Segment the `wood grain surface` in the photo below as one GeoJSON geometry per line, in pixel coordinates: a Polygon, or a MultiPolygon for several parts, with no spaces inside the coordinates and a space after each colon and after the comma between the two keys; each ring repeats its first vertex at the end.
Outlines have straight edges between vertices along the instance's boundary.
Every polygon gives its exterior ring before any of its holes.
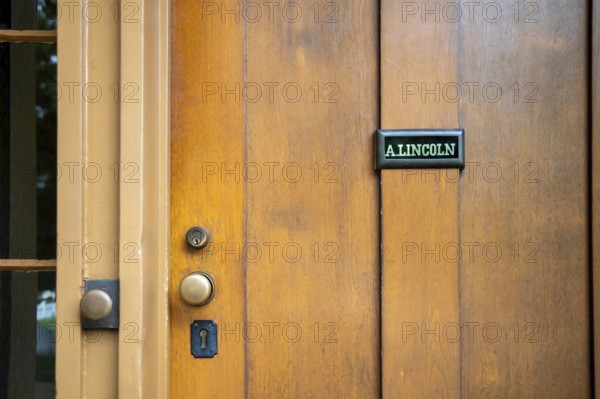
{"type": "Polygon", "coordinates": [[[233,2],[209,3],[176,0],[173,5],[172,177],[171,196],[171,397],[199,395],[222,397],[481,398],[591,397],[592,384],[590,320],[589,173],[588,3],[579,0],[564,7],[547,2],[498,1],[485,9],[449,2],[339,1],[330,6],[315,2],[277,3],[275,12],[233,2]],[[453,170],[383,170],[379,200],[370,150],[373,131],[377,128],[465,128],[467,168],[459,174],[453,170]],[[190,308],[179,299],[178,284],[186,274],[199,269],[213,275],[217,289],[214,300],[202,308],[190,308]],[[213,360],[191,358],[189,344],[189,324],[196,319],[214,319],[219,325],[219,353],[213,360]],[[212,237],[209,246],[199,251],[188,249],[184,238],[188,227],[204,226],[212,237]],[[463,8],[458,20],[450,11],[453,3],[463,8]]]}
{"type": "Polygon", "coordinates": [[[587,2],[574,2],[564,7],[545,2],[521,4],[503,0],[469,14],[464,3],[461,18],[449,12],[449,6],[434,1],[409,5],[383,1],[382,26],[382,128],[460,127],[465,129],[467,166],[458,180],[453,172],[383,171],[383,389],[385,397],[554,398],[591,396],[588,225],[587,213],[589,152],[587,134],[588,107],[587,2]]]}
{"type": "Polygon", "coordinates": [[[247,261],[246,321],[261,326],[263,339],[247,343],[248,398],[311,398],[324,397],[375,398],[379,396],[379,281],[377,216],[378,212],[377,178],[372,166],[372,133],[377,127],[378,108],[377,55],[377,1],[344,0],[331,3],[300,1],[295,8],[303,13],[287,20],[280,17],[273,22],[249,23],[247,33],[247,84],[273,82],[278,83],[273,101],[265,97],[247,104],[247,161],[260,165],[275,164],[273,182],[264,175],[258,182],[247,182],[247,243],[261,243],[263,258],[258,262],[247,261]],[[274,243],[273,258],[267,259],[267,242],[274,243]],[[270,343],[266,323],[273,323],[273,339],[270,343]]]}
{"type": "Polygon", "coordinates": [[[378,208],[377,179],[372,167],[371,141],[378,119],[377,3],[373,1],[344,1],[329,5],[305,1],[292,4],[276,3],[273,14],[245,14],[237,2],[203,4],[180,0],[173,2],[172,186],[171,191],[171,397],[192,397],[196,392],[221,398],[310,397],[378,398],[379,394],[379,321],[378,208]],[[185,274],[199,269],[214,275],[216,294],[211,303],[197,310],[183,304],[178,296],[178,284],[185,274]],[[193,319],[214,319],[219,325],[219,353],[213,360],[191,358],[189,347],[189,326],[193,319]],[[200,252],[187,249],[184,239],[187,229],[196,223],[208,229],[212,242],[200,252]]]}
{"type": "MultiPolygon", "coordinates": [[[[462,344],[462,393],[464,397],[583,398],[591,396],[590,343],[588,177],[589,164],[588,97],[589,88],[587,42],[588,2],[575,0],[565,7],[552,2],[535,3],[540,9],[522,6],[521,22],[515,22],[515,14],[492,24],[484,20],[461,24],[461,74],[463,80],[489,86],[477,102],[461,101],[461,122],[467,132],[467,158],[479,164],[473,178],[464,176],[461,182],[460,225],[462,242],[478,242],[473,259],[464,258],[461,263],[461,310],[463,322],[477,322],[482,326],[473,341],[462,344]],[[496,100],[492,86],[503,87],[503,95],[496,100]]],[[[509,12],[513,2],[504,1],[498,3],[509,12]]]]}
{"type": "MultiPolygon", "coordinates": [[[[383,253],[382,276],[382,346],[383,398],[460,398],[460,345],[440,339],[443,326],[459,321],[458,264],[447,261],[437,254],[436,247],[458,239],[458,185],[439,178],[439,173],[433,170],[383,170],[381,174],[382,186],[382,243],[383,253]]],[[[400,2],[384,0],[382,4],[381,47],[381,125],[382,129],[443,128],[459,128],[458,104],[440,101],[431,94],[422,96],[421,90],[433,90],[437,82],[456,82],[458,78],[458,28],[456,24],[441,24],[432,19],[423,23],[420,17],[404,15],[405,5],[400,2]]],[[[433,8],[435,1],[423,2],[423,7],[433,8]]]]}
{"type": "MultiPolygon", "coordinates": [[[[232,177],[222,180],[219,169],[216,174],[208,174],[222,164],[230,165],[244,162],[245,146],[245,124],[244,103],[235,101],[220,101],[220,96],[203,97],[207,87],[225,82],[244,82],[244,25],[230,18],[223,23],[219,17],[202,21],[202,1],[175,0],[172,7],[172,106],[171,201],[170,288],[170,361],[171,365],[170,394],[173,398],[205,397],[238,398],[245,397],[245,346],[240,334],[237,338],[226,335],[224,329],[236,323],[243,323],[245,307],[245,271],[240,256],[230,255],[222,262],[204,262],[208,248],[201,252],[188,247],[185,238],[188,228],[197,225],[206,228],[213,243],[227,243],[231,249],[244,241],[246,188],[232,177]],[[192,320],[214,320],[221,330],[220,335],[227,338],[226,342],[219,341],[219,354],[213,359],[193,359],[190,349],[190,326],[192,320]],[[214,299],[204,307],[196,308],[185,305],[179,297],[179,282],[188,274],[198,269],[212,275],[216,284],[214,299]]],[[[233,9],[235,1],[225,1],[223,5],[233,9]]]]}

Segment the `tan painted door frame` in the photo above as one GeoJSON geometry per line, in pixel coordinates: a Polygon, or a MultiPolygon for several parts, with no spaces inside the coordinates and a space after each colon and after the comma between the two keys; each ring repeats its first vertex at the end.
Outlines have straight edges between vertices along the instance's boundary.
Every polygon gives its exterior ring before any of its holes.
{"type": "MultiPolygon", "coordinates": [[[[190,2],[162,0],[121,2],[116,13],[114,0],[78,3],[61,0],[62,17],[58,29],[59,86],[66,94],[59,100],[59,164],[76,172],[72,178],[58,180],[58,245],[65,251],[84,248],[91,243],[103,249],[103,256],[93,263],[86,254],[58,258],[58,291],[57,330],[63,329],[57,343],[57,398],[168,398],[169,379],[173,377],[169,356],[182,350],[168,346],[180,329],[170,324],[169,315],[189,326],[189,316],[205,312],[170,308],[178,281],[168,279],[185,271],[169,264],[172,247],[171,212],[171,90],[185,90],[183,79],[171,86],[172,70],[183,71],[194,63],[172,65],[171,39],[183,36],[195,19],[173,11],[173,6],[194,8],[190,2]],[[121,328],[119,332],[85,333],[80,328],[79,306],[84,278],[119,278],[121,283],[121,328]],[[108,179],[89,179],[84,170],[98,167],[108,179]],[[99,88],[102,94],[96,102],[88,90],[99,88]],[[171,26],[171,15],[178,15],[177,24],[171,26]],[[117,242],[119,257],[110,249],[117,242]]],[[[489,143],[481,132],[489,119],[518,114],[524,106],[462,108],[450,102],[416,104],[401,99],[402,82],[458,82],[460,74],[473,74],[484,82],[508,67],[499,60],[487,69],[479,69],[467,61],[480,55],[481,37],[499,46],[485,55],[491,58],[509,48],[525,52],[543,45],[536,38],[552,35],[554,27],[571,27],[564,35],[574,41],[552,41],[548,54],[560,53],[563,58],[526,59],[539,69],[548,62],[555,68],[571,65],[569,59],[586,59],[589,47],[593,49],[593,68],[566,69],[563,80],[534,75],[549,91],[560,92],[568,78],[575,98],[587,97],[582,81],[592,88],[591,114],[580,120],[573,115],[586,114],[587,105],[568,113],[551,105],[537,111],[550,126],[526,126],[530,129],[550,129],[562,123],[575,127],[580,145],[590,144],[583,133],[591,119],[593,154],[600,153],[599,47],[600,8],[596,2],[578,2],[562,13],[545,1],[540,3],[545,24],[526,27],[507,24],[503,44],[493,40],[499,25],[474,25],[399,23],[405,10],[400,2],[383,0],[380,21],[375,2],[335,3],[349,9],[355,40],[381,37],[378,71],[363,80],[381,75],[380,127],[364,121],[365,143],[375,128],[430,127],[431,122],[450,127],[469,124],[467,148],[492,157],[486,148],[511,149],[510,139],[489,143]],[[593,42],[589,46],[585,21],[593,5],[593,42]],[[537,35],[517,35],[527,29],[535,29],[537,35]],[[421,49],[436,49],[433,59],[421,49]],[[358,14],[372,18],[364,22],[358,14]]],[[[437,321],[444,323],[478,321],[495,309],[496,299],[484,297],[505,274],[499,273],[488,281],[489,269],[474,264],[462,270],[439,262],[433,269],[405,267],[395,246],[383,246],[382,331],[383,366],[373,365],[374,373],[381,373],[382,387],[369,386],[371,373],[367,372],[367,396],[397,397],[399,391],[412,398],[442,393],[449,397],[475,392],[484,385],[491,392],[530,397],[530,387],[563,392],[565,374],[579,380],[577,395],[587,397],[599,378],[600,366],[592,379],[588,374],[593,355],[585,365],[535,372],[549,359],[530,351],[495,351],[482,342],[465,349],[446,341],[439,345],[415,342],[399,347],[408,322],[437,321]],[[513,375],[493,366],[510,364],[513,375]],[[396,308],[401,307],[410,315],[400,319],[396,308]],[[434,378],[427,377],[433,363],[438,368],[434,378]],[[458,285],[470,288],[466,295],[457,293],[458,285]],[[528,387],[520,379],[538,382],[528,387]],[[414,378],[403,378],[409,371],[414,378]]],[[[408,236],[410,241],[452,242],[460,226],[463,237],[482,235],[468,210],[457,214],[459,185],[425,183],[394,171],[382,172],[382,204],[384,211],[402,220],[413,220],[416,227],[382,221],[382,240],[408,236]],[[452,214],[438,230],[419,225],[421,219],[444,213],[452,214]],[[412,196],[411,208],[404,207],[406,196],[412,196]]],[[[273,33],[241,24],[213,38],[205,25],[206,35],[188,39],[205,53],[189,52],[180,42],[177,57],[224,57],[221,73],[243,74],[244,46],[249,44],[254,51],[247,59],[255,66],[268,59],[275,45],[284,53],[295,48],[268,42],[273,33]],[[218,40],[230,43],[228,50],[209,44],[218,40]],[[246,43],[247,28],[253,34],[246,43]]],[[[594,268],[594,308],[599,311],[600,223],[600,162],[593,156],[589,165],[572,160],[570,166],[582,172],[574,178],[585,182],[591,169],[591,250],[585,250],[588,238],[574,227],[589,220],[589,198],[557,187],[556,198],[578,202],[561,226],[570,226],[578,238],[570,243],[594,268]]],[[[592,337],[589,329],[573,331],[559,330],[547,338],[565,367],[585,358],[593,339],[597,351],[600,328],[595,316],[592,337]],[[573,348],[559,346],[573,338],[573,348]]],[[[587,304],[589,287],[580,269],[571,286],[583,289],[572,295],[549,291],[565,308],[552,316],[556,326],[566,326],[569,318],[583,320],[573,307],[587,304]]],[[[507,197],[482,183],[473,191],[463,188],[463,199],[475,209],[481,201],[509,201],[507,197]]],[[[507,308],[524,309],[533,316],[546,310],[519,290],[509,286],[507,308]]],[[[234,356],[235,369],[216,367],[205,381],[204,389],[213,390],[210,379],[225,375],[245,379],[244,357],[238,357],[234,356]]],[[[488,215],[500,241],[515,234],[520,244],[522,236],[502,224],[512,216],[502,212],[488,215]]],[[[565,284],[558,241],[552,248],[554,281],[565,284]]],[[[539,288],[529,269],[508,270],[508,277],[539,288]]],[[[215,121],[236,126],[237,105],[232,103],[233,114],[215,108],[215,121]]],[[[218,287],[248,289],[239,274],[220,278],[218,287]]],[[[269,376],[258,374],[247,389],[262,394],[269,376]]],[[[549,213],[552,202],[521,190],[518,197],[536,201],[549,213]]],[[[269,348],[253,347],[251,352],[268,368],[269,348]]],[[[195,384],[185,379],[170,387],[171,397],[195,384]]],[[[265,132],[273,122],[256,118],[250,128],[265,132]]],[[[210,142],[218,158],[236,157],[218,144],[210,142]]],[[[522,321],[515,312],[502,318],[503,328],[522,321]]],[[[521,149],[535,144],[536,136],[518,136],[521,149]]],[[[302,41],[298,46],[311,47],[310,33],[289,36],[302,41]]],[[[339,370],[357,370],[338,353],[339,370]]],[[[282,386],[282,392],[302,392],[307,386],[282,386]]],[[[273,268],[264,284],[276,284],[277,271],[273,268]]],[[[283,372],[271,382],[295,381],[283,372]]],[[[572,145],[572,153],[587,156],[582,146],[572,145]]],[[[331,59],[323,58],[322,71],[333,68],[331,59]]],[[[257,274],[250,287],[265,289],[257,274]]],[[[239,228],[231,218],[223,221],[223,226],[239,228]]],[[[525,213],[530,208],[517,200],[515,206],[525,213]]],[[[540,223],[535,227],[545,234],[550,227],[540,223]]],[[[300,64],[313,53],[296,55],[300,64]]],[[[248,69],[258,81],[261,69],[248,69]]],[[[358,385],[348,392],[360,398],[358,385]]],[[[233,197],[243,202],[243,194],[233,192],[233,197]]],[[[290,33],[278,25],[280,36],[290,33]]],[[[299,364],[309,360],[291,356],[299,364]]],[[[514,1],[500,2],[509,9],[514,1]]],[[[548,161],[546,171],[557,164],[548,161]]],[[[437,7],[432,0],[423,6],[437,7]]],[[[377,220],[374,213],[364,220],[377,220]]]]}
{"type": "Polygon", "coordinates": [[[57,329],[63,329],[57,341],[57,398],[167,398],[168,342],[167,282],[169,199],[169,24],[170,2],[165,0],[145,2],[140,0],[121,2],[106,0],[91,2],[72,2],[61,0],[59,4],[58,41],[58,83],[63,95],[59,98],[58,117],[58,164],[74,173],[58,182],[58,246],[66,255],[71,247],[77,256],[61,256],[58,260],[57,290],[58,294],[57,329]],[[79,304],[82,294],[83,278],[119,278],[121,287],[120,317],[121,327],[119,333],[104,331],[85,333],[80,328],[79,304]],[[82,249],[88,245],[101,249],[101,256],[92,260],[82,249]],[[87,176],[87,170],[101,173],[87,176]]]}

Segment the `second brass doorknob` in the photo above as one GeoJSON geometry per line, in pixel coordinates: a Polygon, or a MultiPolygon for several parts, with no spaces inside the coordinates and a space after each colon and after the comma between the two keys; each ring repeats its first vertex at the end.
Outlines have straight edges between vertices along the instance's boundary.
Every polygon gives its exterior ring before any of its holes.
{"type": "Polygon", "coordinates": [[[111,313],[113,304],[111,297],[104,291],[99,289],[94,289],[87,292],[82,298],[80,305],[81,312],[85,318],[94,321],[98,321],[106,318],[111,313]]]}
{"type": "Polygon", "coordinates": [[[180,291],[180,295],[183,301],[190,305],[199,306],[208,303],[212,298],[214,294],[214,283],[211,277],[204,273],[200,272],[194,272],[182,279],[179,289],[180,291]]]}

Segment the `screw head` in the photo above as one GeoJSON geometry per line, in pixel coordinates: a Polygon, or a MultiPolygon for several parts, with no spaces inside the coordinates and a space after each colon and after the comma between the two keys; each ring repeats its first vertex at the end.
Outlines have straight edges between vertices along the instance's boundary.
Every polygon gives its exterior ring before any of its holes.
{"type": "Polygon", "coordinates": [[[208,243],[208,233],[203,228],[195,226],[189,229],[186,235],[186,239],[189,245],[194,248],[199,249],[205,247],[208,243]]]}

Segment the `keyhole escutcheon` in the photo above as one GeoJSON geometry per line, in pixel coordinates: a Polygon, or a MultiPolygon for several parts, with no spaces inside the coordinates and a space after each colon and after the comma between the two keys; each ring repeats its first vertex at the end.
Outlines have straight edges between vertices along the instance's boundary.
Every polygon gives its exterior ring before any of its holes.
{"type": "Polygon", "coordinates": [[[201,343],[201,347],[202,349],[206,349],[207,347],[207,341],[208,331],[205,329],[201,329],[203,330],[200,330],[201,343]]]}
{"type": "Polygon", "coordinates": [[[218,327],[214,320],[194,320],[191,326],[191,335],[190,340],[191,348],[191,352],[194,358],[212,358],[218,354],[218,334],[217,336],[218,327]]]}

